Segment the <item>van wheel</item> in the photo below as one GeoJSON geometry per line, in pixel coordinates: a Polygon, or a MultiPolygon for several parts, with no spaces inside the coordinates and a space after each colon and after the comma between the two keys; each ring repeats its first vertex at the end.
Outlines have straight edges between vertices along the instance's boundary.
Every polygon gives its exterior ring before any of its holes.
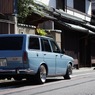
{"type": "Polygon", "coordinates": [[[42,84],[46,82],[47,72],[46,67],[43,65],[42,64],[39,68],[38,72],[36,76],[36,77],[38,83],[42,84]]]}
{"type": "Polygon", "coordinates": [[[69,64],[67,68],[66,74],[64,75],[64,79],[71,79],[70,76],[72,72],[71,68],[72,68],[71,64],[69,64]]]}
{"type": "Polygon", "coordinates": [[[68,70],[70,76],[72,73],[72,68],[71,64],[68,64],[68,70]]]}

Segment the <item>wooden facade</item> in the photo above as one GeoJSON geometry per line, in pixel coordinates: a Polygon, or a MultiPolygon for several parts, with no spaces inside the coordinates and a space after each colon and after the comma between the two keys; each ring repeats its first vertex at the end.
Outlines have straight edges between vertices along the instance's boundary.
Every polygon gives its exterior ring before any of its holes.
{"type": "Polygon", "coordinates": [[[73,57],[75,61],[74,62],[75,66],[77,66],[77,68],[84,67],[90,67],[94,65],[95,67],[95,47],[94,49],[95,45],[95,35],[88,34],[88,32],[83,32],[80,30],[76,30],[70,29],[66,27],[62,26],[64,27],[57,25],[59,24],[55,24],[55,28],[62,30],[61,41],[61,48],[64,49],[66,54],[71,56],[73,57]]]}
{"type": "Polygon", "coordinates": [[[7,17],[10,16],[13,14],[14,14],[15,2],[15,0],[0,0],[0,13],[2,17],[0,19],[0,34],[11,34],[15,33],[15,25],[14,21],[12,21],[7,17]],[[3,16],[4,16],[4,17],[3,18],[3,16]]]}
{"type": "Polygon", "coordinates": [[[71,31],[63,31],[65,32],[64,35],[64,39],[62,40],[65,40],[64,45],[66,51],[66,55],[67,54],[71,56],[75,59],[75,65],[78,65],[78,67],[91,67],[91,63],[92,65],[91,60],[91,42],[89,41],[91,41],[89,37],[89,35],[88,37],[86,33],[81,33],[77,31],[69,32],[71,31]]]}
{"type": "Polygon", "coordinates": [[[91,60],[92,66],[95,66],[95,37],[92,37],[91,40],[91,60]]]}
{"type": "Polygon", "coordinates": [[[5,14],[13,14],[14,12],[14,0],[0,0],[0,13],[5,14]]]}
{"type": "MultiPolygon", "coordinates": [[[[62,49],[65,49],[66,53],[67,54],[71,56],[75,59],[75,64],[79,66],[77,67],[91,67],[93,63],[94,65],[95,63],[95,52],[94,48],[95,46],[95,42],[94,35],[92,38],[92,36],[87,34],[86,32],[82,32],[79,30],[75,30],[69,29],[66,27],[60,25],[56,25],[56,23],[54,23],[54,28],[60,30],[62,30],[61,37],[61,45],[60,45],[62,49]]],[[[17,1],[15,0],[0,0],[0,13],[3,14],[8,15],[12,15],[14,12],[14,1],[17,1]]],[[[15,32],[15,23],[14,23],[9,20],[10,21],[4,20],[0,20],[0,34],[14,34],[15,32]]],[[[64,6],[61,5],[59,8],[62,7],[64,10],[64,6]]],[[[59,41],[58,39],[58,43],[60,44],[59,41]]],[[[47,24],[48,26],[51,24],[47,24]]],[[[57,36],[55,35],[57,37],[58,37],[59,33],[57,36]]],[[[30,29],[29,32],[30,34],[30,29]]],[[[81,0],[77,0],[79,1],[81,0]]],[[[22,30],[21,31],[22,33],[22,30]]]]}
{"type": "Polygon", "coordinates": [[[0,20],[0,34],[14,34],[15,32],[15,24],[14,23],[7,20],[0,20]]]}

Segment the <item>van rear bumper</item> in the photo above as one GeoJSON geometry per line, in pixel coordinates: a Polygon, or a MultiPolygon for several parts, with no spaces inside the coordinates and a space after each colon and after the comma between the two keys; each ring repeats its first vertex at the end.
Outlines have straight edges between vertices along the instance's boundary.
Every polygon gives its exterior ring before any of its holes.
{"type": "Polygon", "coordinates": [[[0,69],[0,74],[4,74],[2,75],[7,74],[30,74],[30,75],[34,74],[34,70],[28,69],[18,69],[10,70],[6,70],[0,69]]]}

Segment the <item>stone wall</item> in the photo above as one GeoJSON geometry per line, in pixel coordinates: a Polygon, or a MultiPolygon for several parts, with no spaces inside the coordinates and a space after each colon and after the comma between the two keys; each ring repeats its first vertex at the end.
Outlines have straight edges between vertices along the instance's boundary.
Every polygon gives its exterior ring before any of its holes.
{"type": "MultiPolygon", "coordinates": [[[[36,27],[35,26],[31,26],[20,24],[19,23],[17,30],[18,30],[18,34],[35,34],[35,31],[36,27]]],[[[61,46],[61,31],[59,30],[46,30],[46,31],[48,34],[48,36],[53,37],[59,46],[60,48],[61,46]]]]}

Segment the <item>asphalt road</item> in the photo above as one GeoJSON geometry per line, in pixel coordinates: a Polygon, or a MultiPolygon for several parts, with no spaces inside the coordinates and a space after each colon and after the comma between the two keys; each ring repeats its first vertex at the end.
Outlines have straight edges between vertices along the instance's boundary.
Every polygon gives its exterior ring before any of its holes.
{"type": "Polygon", "coordinates": [[[22,80],[24,81],[13,81],[15,80],[9,81],[5,80],[4,82],[4,80],[0,81],[0,95],[95,95],[95,70],[90,70],[83,72],[84,71],[78,72],[77,71],[70,77],[73,77],[69,80],[64,80],[63,77],[58,77],[50,79],[49,80],[48,78],[46,83],[42,85],[38,85],[35,83],[31,83],[28,81],[22,80]]]}

